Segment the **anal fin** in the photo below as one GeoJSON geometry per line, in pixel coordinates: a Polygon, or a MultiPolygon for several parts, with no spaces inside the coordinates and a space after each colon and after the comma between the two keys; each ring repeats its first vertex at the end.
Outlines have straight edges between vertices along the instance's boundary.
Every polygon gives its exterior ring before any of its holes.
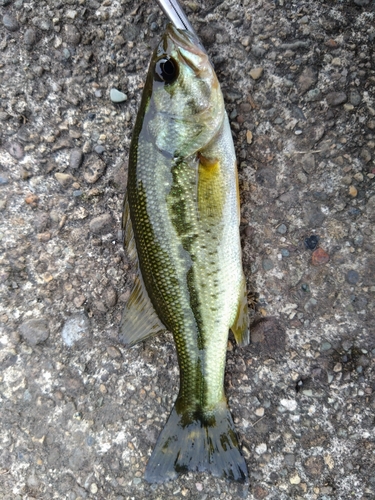
{"type": "Polygon", "coordinates": [[[126,345],[132,346],[156,334],[166,330],[165,327],[158,317],[155,311],[142,280],[139,274],[136,279],[131,293],[124,310],[120,326],[120,331],[119,340],[126,345]]]}
{"type": "Polygon", "coordinates": [[[124,247],[127,253],[130,260],[138,262],[137,253],[134,235],[132,224],[130,217],[129,205],[127,192],[126,191],[123,207],[122,225],[123,229],[124,243],[124,247]]]}
{"type": "Polygon", "coordinates": [[[234,335],[236,341],[238,345],[243,346],[248,345],[250,341],[249,320],[249,315],[247,299],[246,281],[243,275],[241,286],[241,291],[239,297],[237,308],[237,312],[235,320],[233,324],[230,328],[234,335]]]}

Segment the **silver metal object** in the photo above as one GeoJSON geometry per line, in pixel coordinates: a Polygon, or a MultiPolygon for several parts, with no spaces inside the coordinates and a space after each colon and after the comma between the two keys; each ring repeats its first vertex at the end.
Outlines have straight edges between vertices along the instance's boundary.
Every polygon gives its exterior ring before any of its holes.
{"type": "Polygon", "coordinates": [[[178,29],[184,29],[189,31],[194,34],[195,34],[194,30],[188,19],[186,15],[183,11],[177,0],[157,0],[157,2],[165,14],[169,19],[174,26],[178,29]]]}
{"type": "Polygon", "coordinates": [[[179,4],[178,0],[157,0],[157,2],[163,11],[175,28],[180,29],[186,30],[193,34],[197,41],[201,49],[202,49],[206,52],[201,42],[194,29],[190,23],[186,15],[179,4]]]}

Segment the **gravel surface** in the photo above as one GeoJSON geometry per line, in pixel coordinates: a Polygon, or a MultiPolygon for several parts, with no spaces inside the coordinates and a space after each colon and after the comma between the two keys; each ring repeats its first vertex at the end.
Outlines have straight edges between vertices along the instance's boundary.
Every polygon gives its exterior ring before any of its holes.
{"type": "Polygon", "coordinates": [[[242,208],[241,232],[252,319],[252,345],[241,349],[229,340],[226,379],[226,390],[249,469],[251,484],[246,487],[202,474],[190,474],[165,485],[150,486],[142,479],[146,462],[171,409],[178,390],[178,368],[171,334],[166,334],[127,351],[118,343],[118,324],[136,272],[122,249],[120,225],[130,139],[150,56],[165,26],[165,19],[153,2],[74,0],[0,0],[0,210],[0,497],[5,500],[38,499],[229,499],[284,500],[375,499],[375,345],[374,322],[375,266],[375,0],[288,1],[185,0],[184,7],[213,60],[224,93],[238,157],[242,208]]]}

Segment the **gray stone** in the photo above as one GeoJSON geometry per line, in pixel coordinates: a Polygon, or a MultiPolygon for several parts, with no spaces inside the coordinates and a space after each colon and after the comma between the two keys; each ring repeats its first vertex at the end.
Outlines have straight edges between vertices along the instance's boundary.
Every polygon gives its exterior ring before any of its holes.
{"type": "Polygon", "coordinates": [[[330,350],[332,346],[331,343],[327,342],[323,342],[320,349],[321,349],[322,352],[330,350]]]}
{"type": "Polygon", "coordinates": [[[347,101],[347,97],[346,93],[342,92],[332,92],[328,94],[327,94],[326,98],[328,105],[333,107],[344,103],[347,101]]]}
{"type": "Polygon", "coordinates": [[[11,32],[14,32],[19,30],[19,24],[17,20],[12,16],[8,14],[5,14],[3,17],[3,24],[6,29],[11,32]]]}
{"type": "Polygon", "coordinates": [[[72,316],[68,319],[66,321],[61,332],[62,339],[65,344],[70,347],[76,342],[82,339],[83,337],[88,335],[90,328],[90,321],[85,314],[81,313],[72,316]]]}
{"type": "Polygon", "coordinates": [[[52,23],[47,19],[40,18],[38,17],[34,17],[32,20],[33,25],[37,27],[43,31],[48,31],[52,29],[52,23]]]}
{"type": "Polygon", "coordinates": [[[318,303],[317,300],[312,297],[306,302],[306,303],[304,307],[305,311],[310,312],[314,309],[315,309],[318,303]]]}
{"type": "Polygon", "coordinates": [[[310,67],[306,67],[301,74],[298,79],[298,85],[300,93],[303,94],[307,92],[313,85],[315,85],[318,79],[318,76],[315,70],[310,67]]]}
{"type": "Polygon", "coordinates": [[[320,90],[316,88],[309,90],[305,96],[305,100],[308,102],[312,102],[320,100],[322,95],[320,90]]]}
{"type": "Polygon", "coordinates": [[[354,285],[358,283],[359,279],[359,275],[357,271],[353,270],[349,270],[346,275],[346,281],[350,284],[354,285]]]}
{"type": "Polygon", "coordinates": [[[23,158],[24,154],[24,150],[22,145],[17,142],[12,142],[7,145],[7,150],[11,156],[18,160],[20,160],[23,158]]]}
{"type": "Polygon", "coordinates": [[[90,231],[95,234],[106,234],[111,232],[112,228],[112,224],[113,222],[111,214],[107,213],[105,213],[92,219],[89,224],[90,231]]]}
{"type": "Polygon", "coordinates": [[[97,145],[94,147],[94,151],[98,154],[102,154],[106,151],[105,150],[104,146],[100,145],[97,145]]]}
{"type": "Polygon", "coordinates": [[[350,340],[346,340],[342,342],[342,346],[345,351],[349,351],[353,345],[353,342],[350,340]]]}
{"type": "Polygon", "coordinates": [[[264,258],[262,262],[262,266],[264,270],[264,271],[268,271],[274,268],[274,264],[272,260],[267,258],[264,258]]]}
{"type": "Polygon", "coordinates": [[[115,88],[112,88],[110,91],[110,97],[111,101],[115,103],[119,103],[123,102],[127,100],[127,95],[120,91],[115,88]]]}
{"type": "Polygon", "coordinates": [[[64,26],[64,36],[65,40],[68,45],[76,46],[80,44],[81,38],[81,34],[77,27],[72,24],[68,24],[64,26]]]}
{"type": "Polygon", "coordinates": [[[26,30],[24,36],[24,42],[27,47],[30,48],[36,43],[37,38],[35,30],[31,28],[30,28],[26,30]]]}
{"type": "Polygon", "coordinates": [[[77,169],[81,166],[84,156],[83,157],[83,152],[79,149],[76,148],[71,151],[69,161],[69,166],[73,169],[77,169]]]}
{"type": "Polygon", "coordinates": [[[28,345],[35,346],[43,342],[48,339],[50,333],[46,319],[31,319],[21,324],[19,328],[21,335],[28,345]]]}
{"type": "Polygon", "coordinates": [[[281,234],[285,234],[287,231],[287,226],[284,224],[282,224],[277,228],[277,232],[281,234]]]}
{"type": "Polygon", "coordinates": [[[295,463],[295,455],[291,453],[287,453],[284,457],[284,464],[288,467],[294,467],[295,463]]]}
{"type": "Polygon", "coordinates": [[[308,226],[312,228],[317,228],[321,227],[325,219],[325,216],[322,211],[321,211],[319,206],[311,204],[306,209],[305,215],[308,226]]]}
{"type": "Polygon", "coordinates": [[[358,106],[361,102],[362,99],[361,96],[358,91],[354,90],[351,90],[349,93],[349,102],[354,106],[358,106]]]}
{"type": "Polygon", "coordinates": [[[301,157],[302,168],[307,174],[311,174],[315,169],[315,155],[313,154],[306,154],[301,157]]]}

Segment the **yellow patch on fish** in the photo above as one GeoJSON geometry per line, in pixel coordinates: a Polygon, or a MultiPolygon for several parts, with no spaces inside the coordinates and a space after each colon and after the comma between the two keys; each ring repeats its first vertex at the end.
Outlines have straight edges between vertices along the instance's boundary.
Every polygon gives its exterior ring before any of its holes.
{"type": "Polygon", "coordinates": [[[219,218],[221,217],[225,200],[225,189],[223,176],[219,160],[206,158],[201,154],[199,154],[198,177],[198,208],[201,218],[204,219],[208,217],[213,218],[219,218]]]}

